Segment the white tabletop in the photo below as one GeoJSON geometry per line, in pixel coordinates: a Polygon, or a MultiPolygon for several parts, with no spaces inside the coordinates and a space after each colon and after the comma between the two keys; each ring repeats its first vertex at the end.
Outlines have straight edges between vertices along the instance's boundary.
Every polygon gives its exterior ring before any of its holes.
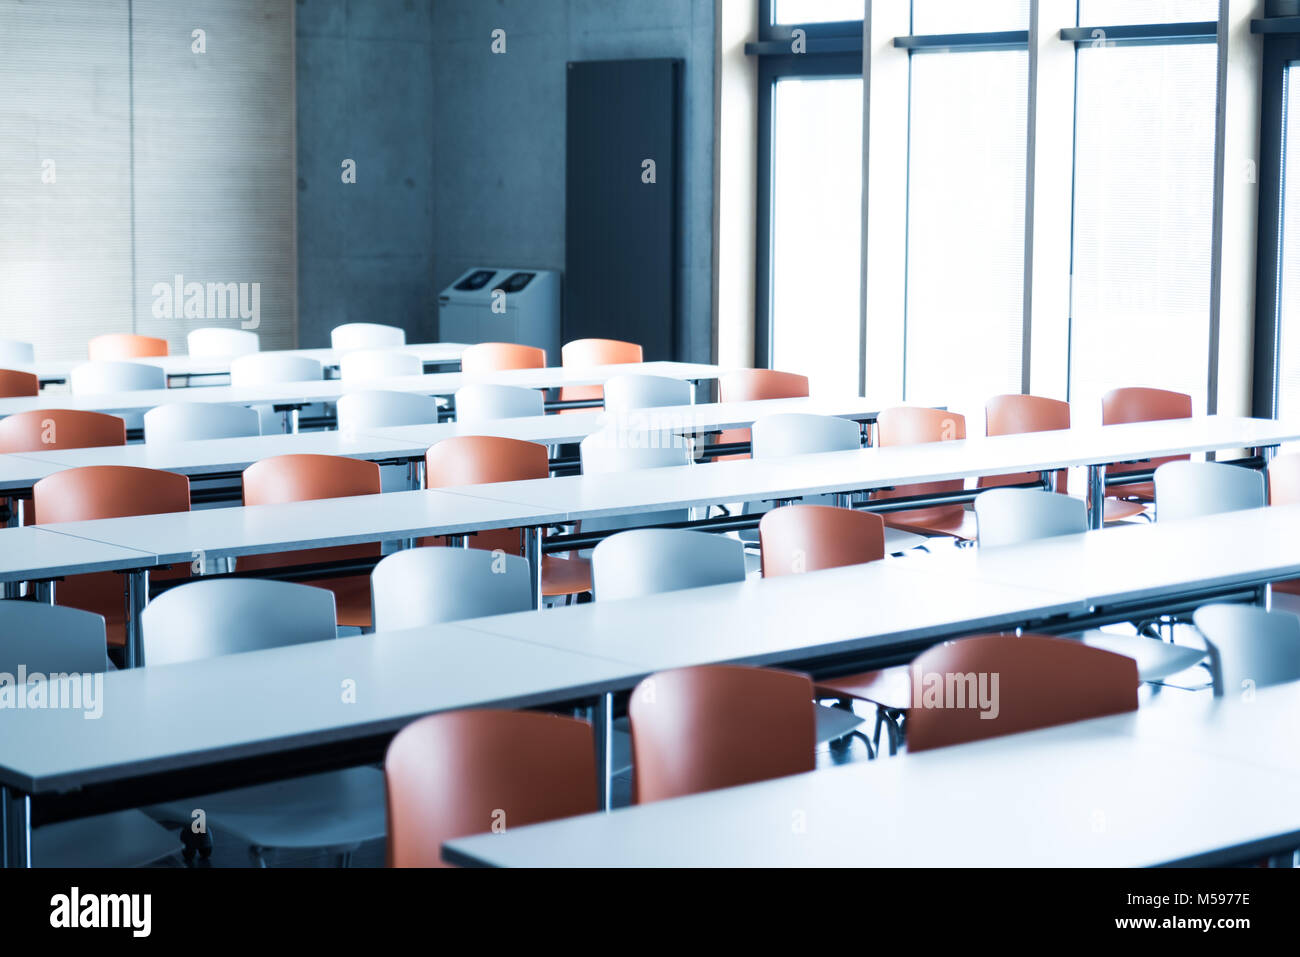
{"type": "Polygon", "coordinates": [[[60,465],[39,460],[28,455],[0,454],[0,492],[5,492],[30,488],[36,481],[63,469],[60,465]]]}
{"type": "MultiPolygon", "coordinates": [[[[1179,862],[1206,865],[1232,862],[1300,845],[1300,775],[1292,768],[1206,750],[1198,726],[1173,735],[1123,733],[1107,718],[981,742],[827,769],[783,779],[449,842],[452,860],[507,866],[607,866],[1002,867],[1082,866],[1133,867],[1179,862]]],[[[1281,745],[1286,734],[1261,711],[1239,703],[1228,707],[1238,728],[1281,745]]],[[[1300,684],[1260,693],[1282,699],[1278,709],[1295,721],[1300,712],[1300,684]]],[[[1132,719],[1123,717],[1118,727],[1132,726],[1132,719]]]]}
{"type": "Polygon", "coordinates": [[[385,378],[357,383],[345,383],[340,379],[319,380],[258,387],[217,386],[186,390],[162,389],[80,395],[64,394],[0,399],[0,417],[38,409],[56,408],[108,412],[140,412],[171,402],[196,402],[243,405],[269,404],[296,405],[335,401],[347,392],[369,390],[394,390],[436,396],[450,396],[463,385],[474,382],[487,382],[543,389],[574,385],[600,385],[612,376],[636,373],[686,380],[716,379],[723,371],[717,366],[692,363],[648,362],[577,369],[558,367],[504,371],[472,375],[459,372],[385,378]]]}
{"type": "MultiPolygon", "coordinates": [[[[170,377],[227,375],[232,357],[201,357],[181,354],[158,357],[138,357],[130,361],[158,366],[170,377]]],[[[458,362],[467,345],[462,343],[420,343],[393,347],[392,350],[417,355],[425,364],[434,364],[458,362]]],[[[48,360],[18,367],[25,371],[35,373],[42,382],[66,381],[71,370],[88,360],[48,360]]],[[[328,348],[268,350],[270,354],[312,358],[328,368],[337,367],[345,351],[328,348]]]]}
{"type": "Polygon", "coordinates": [[[423,714],[469,707],[527,708],[582,697],[623,669],[615,664],[444,625],[436,628],[341,639],[105,674],[101,718],[90,720],[75,709],[0,709],[0,782],[33,793],[63,790],[95,783],[391,733],[423,714]],[[344,702],[343,681],[355,681],[355,702],[344,702]]]}
{"type": "Polygon", "coordinates": [[[55,526],[4,528],[4,547],[0,549],[0,581],[17,581],[57,577],[87,572],[145,568],[158,564],[153,553],[62,534],[54,530],[55,526]]]}

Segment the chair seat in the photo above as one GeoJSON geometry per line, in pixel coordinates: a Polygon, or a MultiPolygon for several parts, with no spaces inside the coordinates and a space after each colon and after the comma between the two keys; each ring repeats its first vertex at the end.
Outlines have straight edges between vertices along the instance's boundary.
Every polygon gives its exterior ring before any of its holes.
{"type": "Polygon", "coordinates": [[[903,711],[910,707],[912,690],[910,668],[907,664],[893,667],[820,681],[816,684],[816,694],[820,697],[837,697],[859,699],[892,710],[903,711]]]}
{"type": "Polygon", "coordinates": [[[973,542],[978,537],[976,516],[973,511],[963,508],[960,512],[954,511],[948,516],[935,519],[910,520],[907,512],[898,513],[896,518],[886,513],[884,516],[887,527],[923,535],[945,536],[973,542]]]}
{"type": "Polygon", "coordinates": [[[89,867],[122,868],[146,865],[178,852],[181,845],[176,833],[163,827],[138,810],[131,810],[49,824],[35,828],[32,833],[32,864],[37,867],[89,867]]]}
{"type": "Polygon", "coordinates": [[[195,808],[204,810],[208,829],[232,833],[252,846],[268,848],[351,848],[365,841],[381,838],[386,835],[386,794],[383,771],[366,766],[234,790],[149,808],[151,816],[188,823],[195,808]]]}
{"type": "Polygon", "coordinates": [[[864,723],[864,719],[848,710],[840,708],[823,706],[814,703],[814,709],[816,744],[820,746],[844,737],[864,723]]]}
{"type": "Polygon", "coordinates": [[[1147,511],[1147,505],[1141,502],[1123,500],[1114,498],[1106,498],[1104,504],[1103,522],[1108,523],[1122,521],[1142,514],[1147,511]]]}
{"type": "Polygon", "coordinates": [[[1206,656],[1205,650],[1163,641],[1139,635],[1119,635],[1098,631],[1089,631],[1080,636],[1084,644],[1134,659],[1137,665],[1139,681],[1157,681],[1193,666],[1206,656]]]}
{"type": "Polygon", "coordinates": [[[885,527],[885,554],[890,555],[925,545],[928,540],[925,536],[900,529],[885,527]]]}
{"type": "Polygon", "coordinates": [[[1284,581],[1275,582],[1270,585],[1271,591],[1275,594],[1281,594],[1295,596],[1300,596],[1300,579],[1292,579],[1284,581]]]}
{"type": "Polygon", "coordinates": [[[563,558],[559,556],[548,555],[543,557],[541,590],[544,597],[575,594],[592,591],[591,561],[581,558],[563,558]]]}

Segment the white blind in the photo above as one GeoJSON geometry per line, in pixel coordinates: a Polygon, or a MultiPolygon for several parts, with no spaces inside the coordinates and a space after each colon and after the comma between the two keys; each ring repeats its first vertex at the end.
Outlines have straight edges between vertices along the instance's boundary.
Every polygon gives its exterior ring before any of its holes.
{"type": "Polygon", "coordinates": [[[1079,0],[1079,26],[1094,26],[1206,21],[1219,19],[1219,0],[1079,0]]]}
{"type": "Polygon", "coordinates": [[[1029,27],[1030,0],[913,0],[912,13],[912,32],[918,35],[1025,30],[1029,27]]]}

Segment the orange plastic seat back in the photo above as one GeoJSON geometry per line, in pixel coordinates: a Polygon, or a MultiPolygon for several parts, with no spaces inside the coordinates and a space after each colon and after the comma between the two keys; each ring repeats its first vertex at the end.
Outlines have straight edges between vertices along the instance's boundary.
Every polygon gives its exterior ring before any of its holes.
{"type": "Polygon", "coordinates": [[[447,867],[441,856],[441,844],[453,838],[514,828],[597,811],[597,784],[593,734],[588,723],[568,717],[521,711],[475,710],[430,715],[407,726],[392,739],[385,759],[388,823],[388,864],[394,867],[447,867]]]}
{"type": "Polygon", "coordinates": [[[126,445],[126,427],[123,418],[101,413],[75,410],[45,409],[14,414],[0,419],[0,453],[15,453],[63,449],[126,445]]]}
{"type": "Polygon", "coordinates": [[[160,357],[169,355],[168,341],[164,339],[130,334],[107,334],[92,338],[88,344],[88,358],[92,361],[114,361],[145,357],[160,357]]]}
{"type": "MultiPolygon", "coordinates": [[[[381,493],[381,469],[376,463],[339,456],[311,454],[292,454],[272,457],[255,463],[243,472],[243,501],[246,506],[267,505],[381,493]]],[[[239,570],[260,569],[377,557],[383,553],[379,542],[240,557],[237,566],[239,570]]],[[[314,580],[306,583],[334,592],[339,625],[367,627],[371,624],[369,575],[356,575],[314,580]]]]}
{"type": "Polygon", "coordinates": [[[461,371],[469,375],[503,370],[545,368],[547,359],[546,352],[540,348],[512,343],[493,343],[474,344],[465,349],[461,357],[461,371]]]}
{"type": "MultiPolygon", "coordinates": [[[[1070,404],[1066,402],[1038,396],[1013,394],[994,397],[986,403],[986,436],[1001,436],[1045,431],[1068,430],[1071,426],[1070,404]]],[[[980,488],[1033,483],[1041,479],[1040,473],[1016,473],[1007,475],[982,477],[978,482],[980,488]]],[[[1058,470],[1056,482],[1058,492],[1067,493],[1068,470],[1058,470]]]]}
{"type": "Polygon", "coordinates": [[[1068,639],[1033,635],[983,635],[940,645],[918,656],[912,663],[912,705],[907,714],[907,751],[914,752],[1136,710],[1139,680],[1135,660],[1068,639]]]}
{"type": "MultiPolygon", "coordinates": [[[[1190,418],[1194,414],[1190,395],[1157,389],[1134,387],[1113,390],[1102,397],[1102,423],[1106,425],[1190,418]]],[[[1191,459],[1189,455],[1154,458],[1143,462],[1114,464],[1107,467],[1107,475],[1138,471],[1151,471],[1168,462],[1191,459]]],[[[1150,482],[1108,487],[1107,495],[1123,498],[1132,497],[1154,501],[1154,485],[1150,482]]]]}
{"type": "Polygon", "coordinates": [[[4,369],[0,369],[0,397],[6,398],[13,397],[33,397],[39,395],[39,380],[35,374],[28,372],[4,369]]]}
{"type": "MultiPolygon", "coordinates": [[[[643,362],[643,350],[639,344],[607,339],[582,339],[569,342],[562,347],[561,358],[563,367],[575,368],[643,362]]],[[[559,395],[560,401],[603,400],[603,388],[599,386],[566,386],[561,388],[559,395]]]]}
{"type": "Polygon", "coordinates": [[[814,770],[815,727],[811,682],[806,675],[776,670],[726,665],[710,665],[660,672],[642,681],[633,692],[629,704],[634,765],[635,802],[644,803],[814,770]]]}
{"type": "MultiPolygon", "coordinates": [[[[739,369],[724,375],[719,382],[719,402],[732,402],[805,397],[809,396],[809,381],[807,376],[767,369],[739,369]]],[[[731,444],[749,442],[751,438],[751,429],[722,430],[718,438],[718,444],[731,444]]],[[[714,461],[721,461],[750,458],[746,453],[728,456],[720,456],[714,461]]]]}
{"type": "Polygon", "coordinates": [[[760,521],[759,530],[763,577],[772,577],[871,562],[885,557],[885,522],[881,516],[867,512],[827,506],[792,505],[774,509],[766,513],[760,521]]]}
{"type": "MultiPolygon", "coordinates": [[[[876,432],[878,445],[882,447],[914,445],[933,442],[966,439],[966,426],[964,416],[956,413],[928,408],[898,407],[882,411],[878,417],[876,432]]],[[[920,525],[937,523],[960,518],[964,508],[957,505],[913,509],[890,513],[889,520],[920,525]]],[[[941,482],[914,484],[873,492],[872,499],[902,498],[963,490],[965,484],[961,479],[941,482]]]]}
{"type": "MultiPolygon", "coordinates": [[[[490,436],[459,436],[442,440],[428,450],[425,465],[426,488],[441,488],[545,478],[549,476],[549,456],[546,446],[520,440],[490,436]]],[[[519,529],[500,529],[480,532],[467,538],[470,547],[491,550],[499,548],[510,554],[523,555],[522,535],[519,529]]],[[[442,546],[448,542],[444,537],[422,539],[421,544],[442,546]]]]}
{"type": "MultiPolygon", "coordinates": [[[[190,507],[189,479],[184,475],[144,468],[121,466],[93,466],[63,470],[40,480],[33,487],[33,519],[41,524],[188,511],[190,507]]],[[[68,576],[56,584],[55,603],[103,615],[105,619],[108,644],[121,646],[125,641],[125,577],[115,571],[68,576]]],[[[150,571],[150,580],[162,580],[188,577],[190,569],[188,563],[171,568],[150,571]]]]}

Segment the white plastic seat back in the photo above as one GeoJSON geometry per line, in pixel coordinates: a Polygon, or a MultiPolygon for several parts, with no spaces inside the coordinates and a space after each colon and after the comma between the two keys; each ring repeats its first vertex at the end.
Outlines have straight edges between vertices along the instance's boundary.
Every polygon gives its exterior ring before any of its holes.
{"type": "Polygon", "coordinates": [[[231,358],[260,352],[260,339],[257,333],[242,329],[215,327],[208,327],[194,330],[187,334],[187,352],[191,357],[210,358],[231,358]]]}
{"type": "Polygon", "coordinates": [[[382,390],[362,390],[343,394],[336,403],[338,429],[343,432],[355,432],[366,429],[429,424],[438,422],[438,401],[433,397],[412,393],[382,390]]]}
{"type": "Polygon", "coordinates": [[[648,408],[691,405],[693,387],[688,381],[650,375],[629,374],[612,376],[604,384],[604,406],[606,411],[615,414],[648,408]]]}
{"type": "Polygon", "coordinates": [[[477,423],[506,418],[539,416],[544,414],[544,396],[540,390],[515,386],[488,384],[469,384],[455,392],[455,413],[457,423],[477,423]]]}
{"type": "Polygon", "coordinates": [[[391,631],[471,618],[529,610],[533,608],[530,562],[519,556],[479,549],[434,546],[406,549],[387,556],[376,565],[370,578],[375,631],[391,631]]]}
{"type": "Polygon", "coordinates": [[[32,345],[23,341],[5,338],[0,338],[0,368],[9,368],[20,367],[33,364],[35,360],[34,349],[32,345]]]}
{"type": "MultiPolygon", "coordinates": [[[[612,428],[588,436],[579,443],[582,474],[588,475],[617,473],[688,465],[691,461],[691,450],[688,442],[667,431],[647,432],[612,428]]],[[[581,523],[582,530],[590,532],[687,521],[691,517],[688,509],[673,509],[605,519],[584,519],[581,523]]]]}
{"type": "Polygon", "coordinates": [[[331,345],[333,349],[343,352],[366,349],[389,349],[406,345],[405,331],[401,328],[387,325],[371,323],[346,323],[331,329],[331,345]]]}
{"type": "Polygon", "coordinates": [[[141,616],[146,665],[154,666],[336,638],[334,594],[326,589],[295,583],[263,579],[232,578],[207,581],[199,580],[168,589],[148,604],[141,616]]]}
{"type": "Polygon", "coordinates": [[[345,383],[369,382],[393,377],[416,376],[423,374],[423,363],[418,355],[385,349],[362,349],[346,353],[339,361],[340,377],[345,383]]]}
{"type": "Polygon", "coordinates": [[[1198,609],[1192,616],[1196,627],[1206,639],[1214,681],[1215,695],[1234,696],[1259,688],[1300,680],[1300,618],[1290,612],[1266,610],[1256,606],[1233,604],[1211,604],[1198,609]]]}
{"type": "Polygon", "coordinates": [[[974,504],[978,527],[978,545],[983,548],[1017,544],[1056,536],[1082,533],[1088,530],[1087,506],[1083,500],[1040,489],[995,488],[977,495],[974,504]]]}
{"type": "Polygon", "coordinates": [[[245,407],[219,404],[178,402],[155,407],[144,414],[143,419],[146,443],[163,443],[260,435],[260,416],[256,409],[245,407]]]}
{"type": "Polygon", "coordinates": [[[166,388],[166,375],[161,367],[144,363],[121,361],[91,361],[72,368],[69,378],[70,391],[74,394],[101,394],[128,391],[149,390],[166,388]]]}
{"type": "Polygon", "coordinates": [[[849,419],[803,413],[785,413],[763,417],[754,422],[751,430],[752,454],[755,459],[783,457],[826,452],[850,450],[861,448],[861,432],[859,424],[849,419]]]}
{"type": "Polygon", "coordinates": [[[323,368],[319,361],[306,357],[269,352],[246,355],[236,358],[231,363],[230,371],[231,385],[235,387],[254,387],[296,382],[314,381],[323,379],[323,368]]]}
{"type": "Polygon", "coordinates": [[[637,529],[619,533],[600,542],[591,553],[594,594],[597,602],[637,597],[682,589],[744,581],[746,573],[743,544],[737,540],[725,536],[684,529],[637,529]]]}
{"type": "Polygon", "coordinates": [[[1206,516],[1220,513],[1264,507],[1267,503],[1264,474],[1257,470],[1216,462],[1177,461],[1164,464],[1155,470],[1156,521],[1172,521],[1206,516]]]}
{"type": "Polygon", "coordinates": [[[0,671],[15,677],[21,664],[28,674],[81,674],[104,672],[107,663],[106,652],[105,621],[101,615],[73,608],[22,600],[0,600],[0,671]]]}

